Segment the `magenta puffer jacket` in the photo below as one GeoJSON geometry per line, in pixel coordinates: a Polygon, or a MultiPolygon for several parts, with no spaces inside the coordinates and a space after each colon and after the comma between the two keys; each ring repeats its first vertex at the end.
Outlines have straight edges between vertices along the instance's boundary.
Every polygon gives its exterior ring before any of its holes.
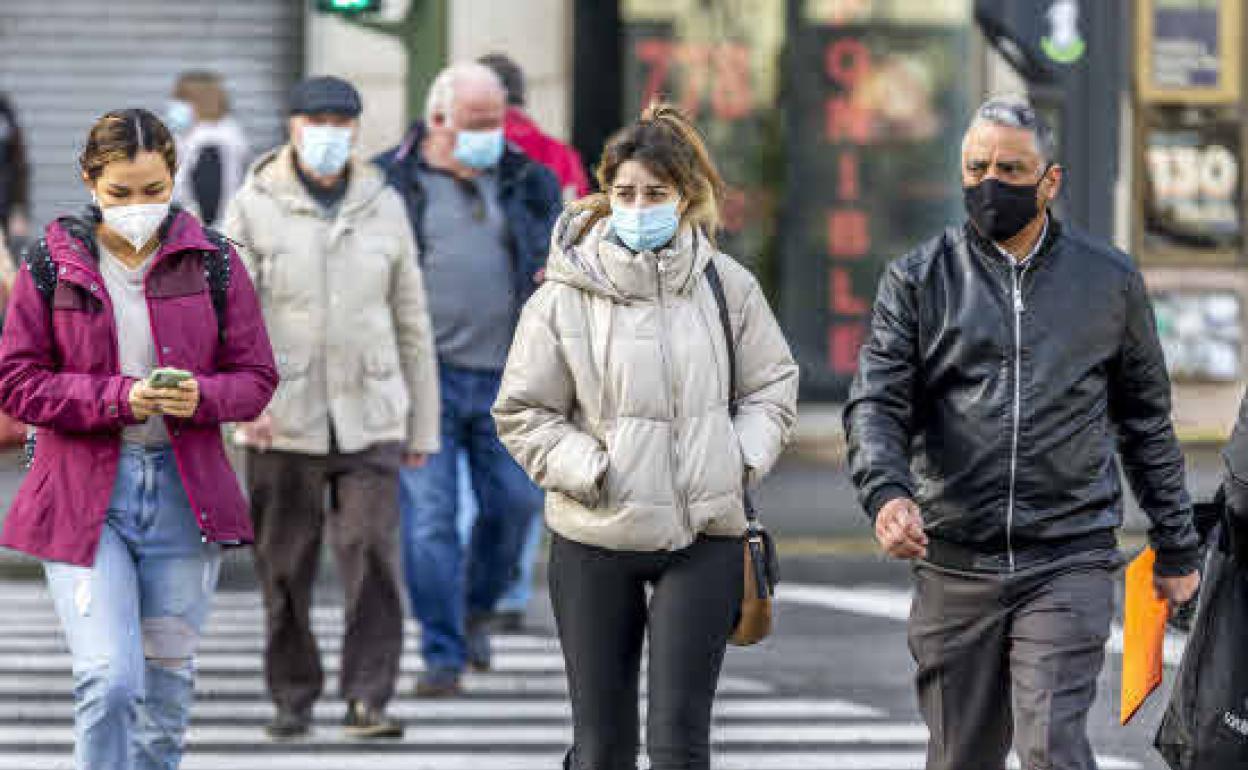
{"type": "MultiPolygon", "coordinates": [[[[4,522],[0,544],[43,559],[87,566],[93,564],[118,468],[122,427],[136,423],[127,398],[134,379],[120,375],[114,315],[91,242],[70,232],[83,232],[61,220],[48,226],[45,241],[59,277],[50,307],[26,267],[21,271],[11,299],[0,344],[0,410],[38,429],[35,460],[4,522]]],[[[204,270],[203,255],[216,249],[192,214],[174,212],[145,281],[159,364],[193,371],[200,384],[202,402],[191,419],[166,418],[180,475],[206,541],[240,545],[254,539],[246,502],[225,452],[220,424],[255,419],[263,411],[277,386],[278,376],[255,290],[237,253],[230,253],[230,282],[220,330],[204,270]]],[[[78,222],[89,233],[95,223],[78,222]]]]}

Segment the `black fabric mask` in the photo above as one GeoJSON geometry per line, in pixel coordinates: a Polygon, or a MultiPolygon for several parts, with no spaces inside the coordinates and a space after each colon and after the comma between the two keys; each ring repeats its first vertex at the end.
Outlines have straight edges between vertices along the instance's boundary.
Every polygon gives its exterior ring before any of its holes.
{"type": "Polygon", "coordinates": [[[969,217],[980,232],[994,242],[1006,241],[1017,234],[1038,215],[1037,197],[1039,182],[1028,185],[1015,185],[1006,183],[994,178],[988,178],[973,186],[964,187],[964,202],[969,217]]]}

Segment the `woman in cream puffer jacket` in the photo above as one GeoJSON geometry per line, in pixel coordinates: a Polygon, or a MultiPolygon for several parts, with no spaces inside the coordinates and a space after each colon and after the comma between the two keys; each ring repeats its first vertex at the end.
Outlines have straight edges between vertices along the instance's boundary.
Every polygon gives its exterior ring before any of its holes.
{"type": "Polygon", "coordinates": [[[756,481],[772,468],[794,425],[798,372],[788,347],[754,277],[730,257],[718,253],[703,232],[685,225],[670,247],[656,254],[635,254],[611,236],[609,219],[587,226],[593,214],[569,212],[558,222],[544,286],[529,302],[520,321],[494,412],[503,443],[548,495],[545,515],[551,529],[570,540],[616,550],[678,550],[691,544],[698,534],[739,535],[744,532],[743,474],[756,481]],[[704,273],[712,259],[722,279],[736,338],[740,395],[735,422],[729,415],[728,353],[716,302],[704,273]]]}
{"type": "Polygon", "coordinates": [[[564,768],[602,770],[636,767],[637,699],[642,642],[650,638],[648,751],[653,770],[709,768],[709,723],[720,664],[741,603],[743,580],[744,487],[771,470],[795,424],[798,368],[753,275],[717,249],[707,235],[717,224],[718,176],[695,129],[675,109],[659,106],[609,142],[597,175],[606,194],[574,204],[556,226],[544,285],[525,306],[493,411],[501,440],[547,495],[546,520],[554,534],[549,569],[551,595],[567,667],[575,730],[564,768]],[[707,273],[711,265],[722,280],[731,322],[739,390],[734,417],[730,409],[729,345],[707,273]]]}

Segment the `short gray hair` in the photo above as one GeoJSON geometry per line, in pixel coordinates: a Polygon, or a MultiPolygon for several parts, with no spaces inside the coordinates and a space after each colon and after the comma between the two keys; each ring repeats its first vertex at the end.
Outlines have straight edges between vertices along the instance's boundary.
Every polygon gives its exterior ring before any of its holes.
{"type": "Polygon", "coordinates": [[[1029,101],[1020,96],[994,96],[985,102],[975,111],[970,127],[985,124],[1026,130],[1033,134],[1038,152],[1046,163],[1056,162],[1056,151],[1054,135],[1048,124],[1035,110],[1029,101]]]}
{"type": "Polygon", "coordinates": [[[506,99],[506,91],[501,80],[491,68],[477,62],[462,62],[450,66],[440,71],[428,90],[425,107],[425,120],[430,123],[435,116],[440,114],[451,115],[455,102],[456,86],[465,80],[492,83],[497,87],[501,98],[506,99]]]}

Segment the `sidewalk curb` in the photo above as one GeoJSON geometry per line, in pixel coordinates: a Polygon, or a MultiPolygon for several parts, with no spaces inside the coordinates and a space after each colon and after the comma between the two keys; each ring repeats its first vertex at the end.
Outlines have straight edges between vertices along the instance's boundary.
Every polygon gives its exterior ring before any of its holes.
{"type": "MultiPolygon", "coordinates": [[[[789,454],[809,462],[835,467],[846,463],[847,448],[842,419],[843,405],[838,403],[819,403],[800,406],[798,419],[793,441],[787,450],[789,454]]],[[[1219,451],[1230,439],[1228,431],[1196,428],[1176,427],[1176,435],[1183,450],[1204,451],[1219,451]]]]}

